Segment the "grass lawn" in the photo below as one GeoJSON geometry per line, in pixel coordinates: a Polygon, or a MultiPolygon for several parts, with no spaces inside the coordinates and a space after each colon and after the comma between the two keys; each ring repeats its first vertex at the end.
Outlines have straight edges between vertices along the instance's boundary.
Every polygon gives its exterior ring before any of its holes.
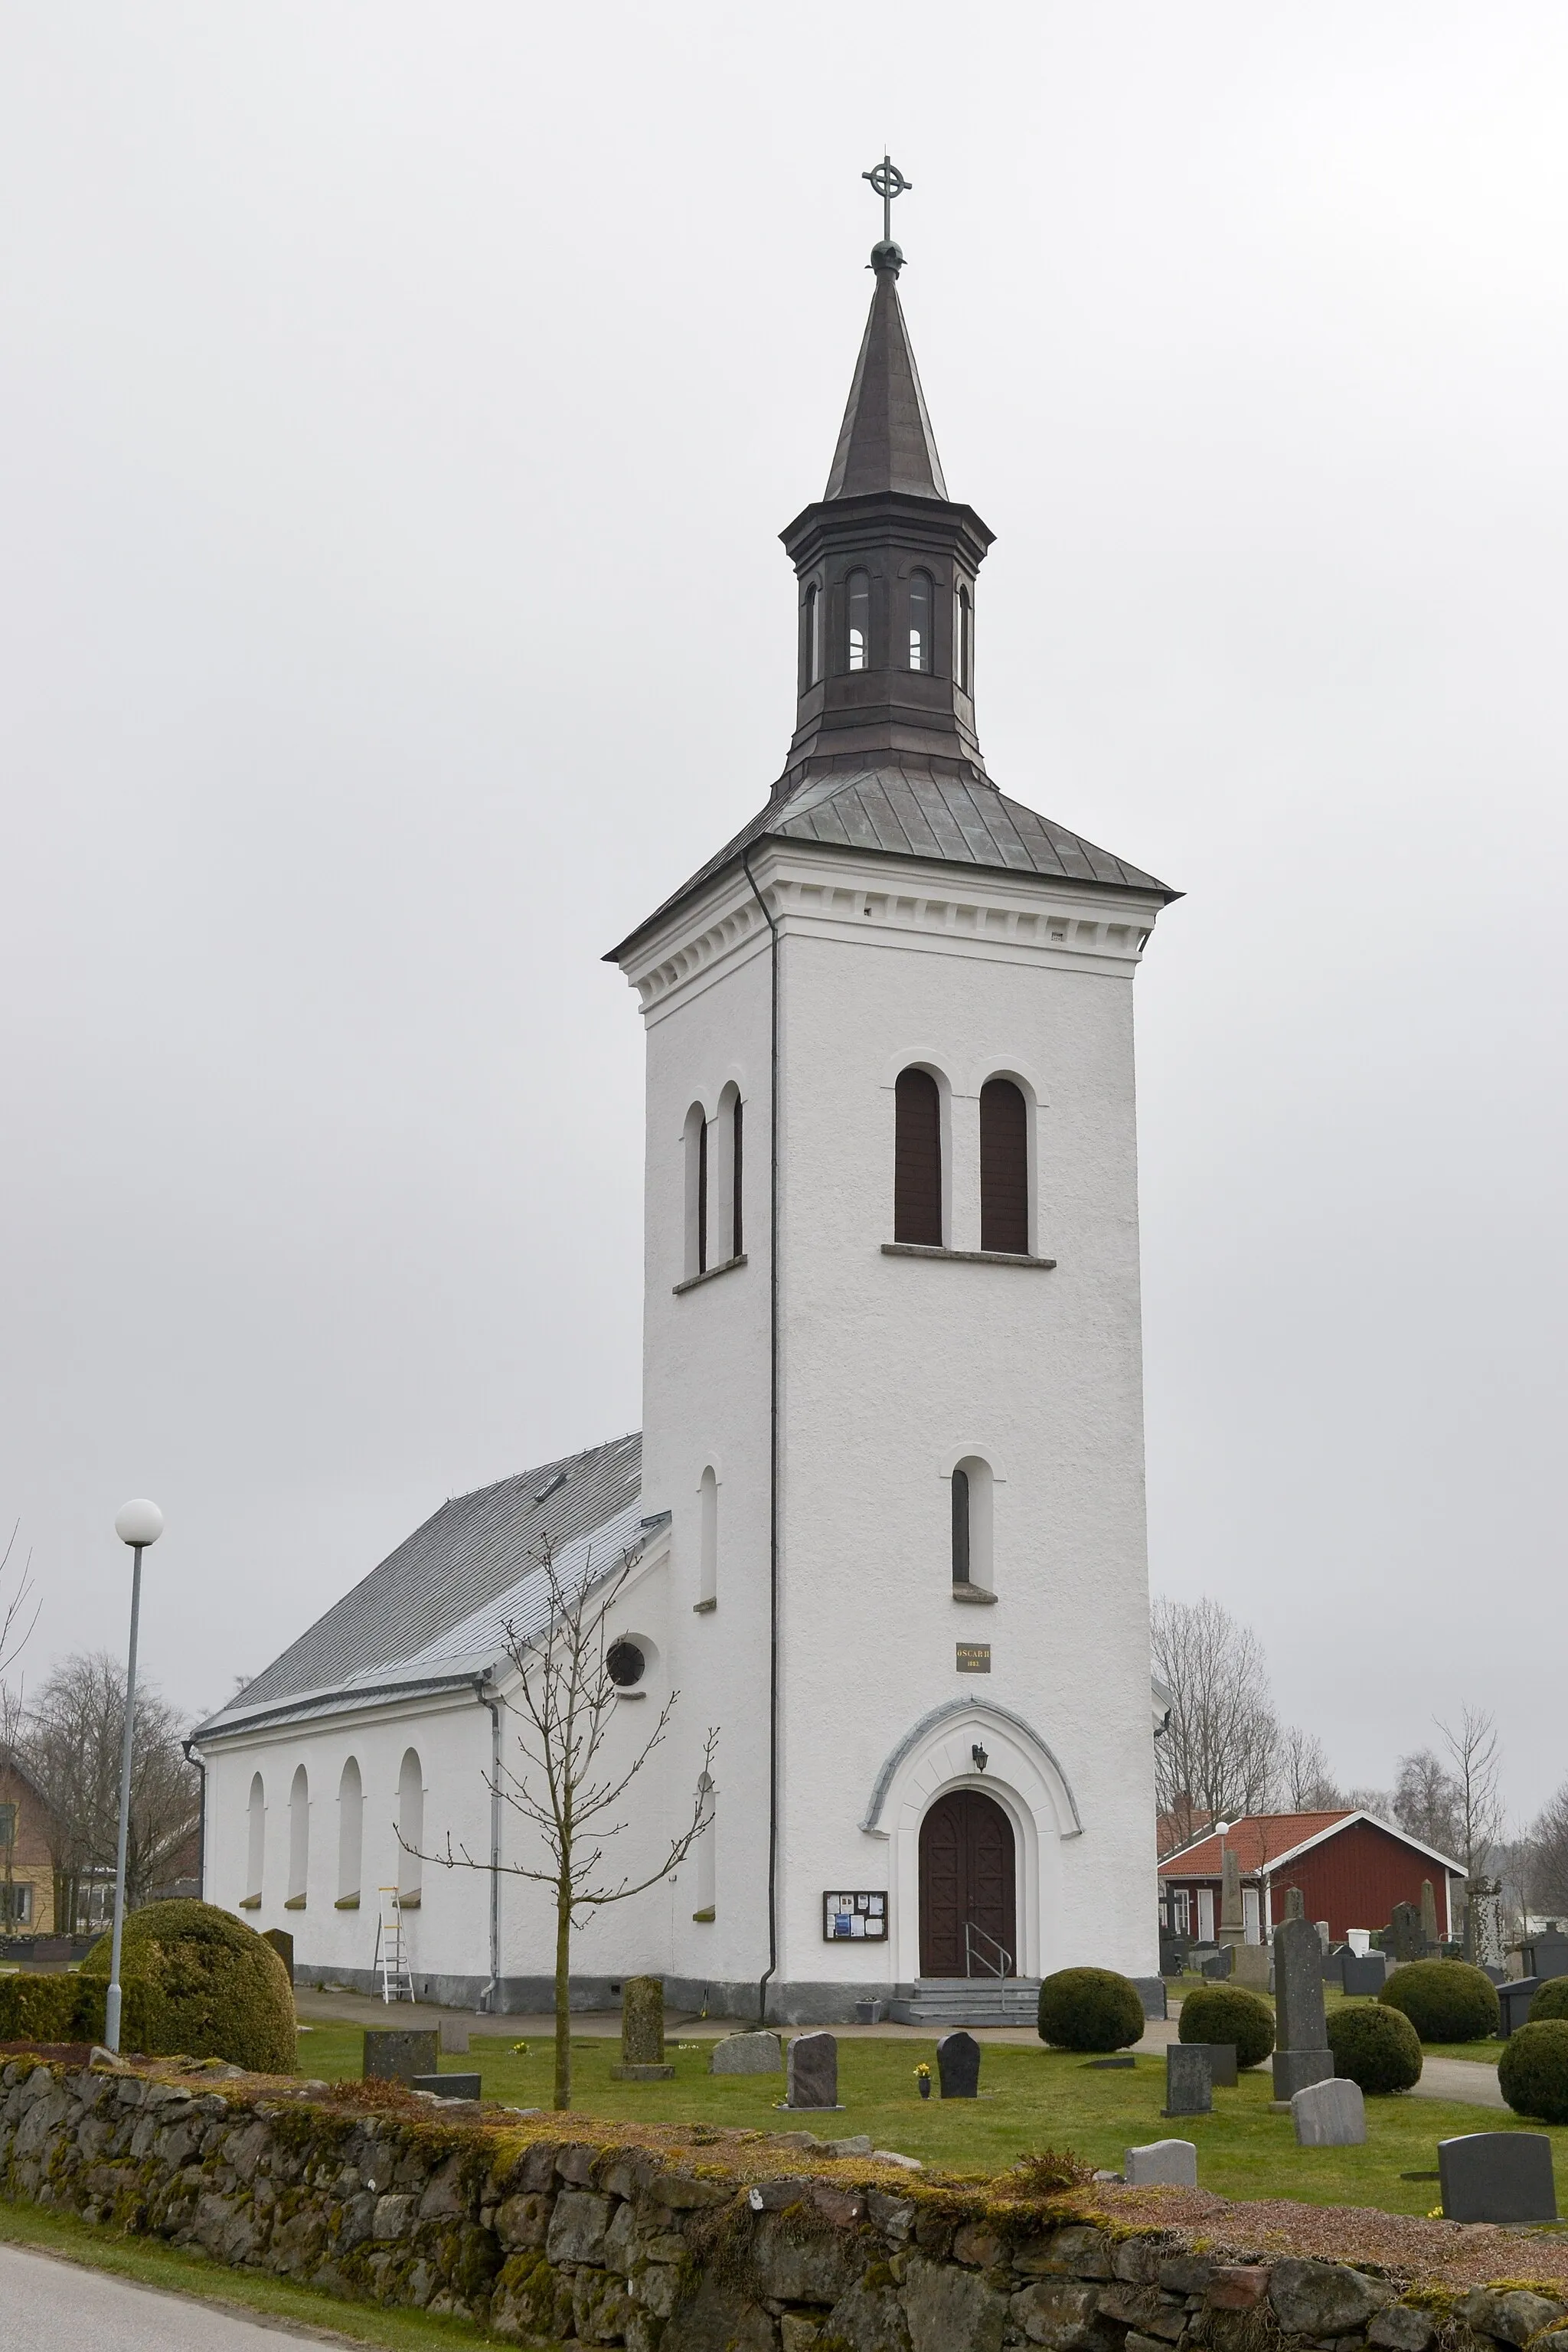
{"type": "Polygon", "coordinates": [[[248,2316],[277,2320],[315,2335],[406,2352],[458,2352],[458,2347],[499,2341],[473,2325],[451,2317],[430,2317],[416,2311],[382,2310],[352,2303],[255,2272],[231,2269],[195,2252],[172,2248],[47,2210],[0,2200],[0,2242],[31,2248],[156,2289],[216,2304],[248,2316]]]}
{"type": "MultiPolygon", "coordinates": [[[[1438,2203],[1436,2181],[1402,2179],[1406,2171],[1436,2172],[1438,2138],[1488,2128],[1542,2128],[1478,2106],[1405,2097],[1369,2099],[1367,2146],[1337,2151],[1298,2148],[1289,2115],[1272,2113],[1268,2067],[1244,2075],[1235,2089],[1216,2091],[1214,2115],[1167,2122],[1161,2116],[1165,2073],[1163,2056],[1141,2055],[1131,2071],[1094,2071],[1079,2054],[1011,2045],[984,2045],[981,2098],[970,2102],[920,2101],[912,2071],[921,2059],[935,2068],[934,2040],[844,2039],[839,2045],[840,2113],[816,2118],[780,2113],[784,2077],[711,2076],[706,2070],[711,2043],[667,2045],[677,2078],[666,2084],[633,2085],[609,2080],[619,2045],[608,2037],[573,2043],[576,2109],[593,2116],[783,2130],[809,2126],[827,2137],[868,2132],[875,2144],[960,2170],[988,2174],[1041,2146],[1070,2147],[1097,2168],[1120,2168],[1127,2146],[1173,2135],[1195,2141],[1202,2185],[1234,2197],[1290,2196],[1316,2203],[1366,2204],[1392,2211],[1424,2214],[1438,2203]]],[[[553,2054],[549,2038],[531,2040],[528,2056],[513,2055],[510,2039],[474,2033],[468,2057],[444,2058],[441,2072],[479,2072],[485,2095],[521,2106],[549,2107],[553,2054]]],[[[320,2022],[300,2036],[300,2073],[328,2081],[359,2074],[362,2060],[361,2028],[320,2022]]],[[[1568,2127],[1552,2132],[1561,2179],[1568,2179],[1568,2127]]]]}

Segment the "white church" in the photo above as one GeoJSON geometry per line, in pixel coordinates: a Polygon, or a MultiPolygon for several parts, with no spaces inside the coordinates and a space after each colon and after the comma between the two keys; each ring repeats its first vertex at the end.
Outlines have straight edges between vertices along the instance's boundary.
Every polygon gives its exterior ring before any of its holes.
{"type": "Polygon", "coordinates": [[[612,951],[637,998],[647,1034],[643,1429],[447,1503],[195,1736],[205,1776],[204,1885],[210,1901],[293,1937],[299,1979],[374,1990],[394,1929],[418,1996],[502,2012],[549,2006],[554,1919],[527,1824],[490,1790],[499,1768],[519,1769],[516,1679],[503,1633],[543,1622],[542,1545],[569,1578],[631,1566],[614,1601],[612,1760],[635,1756],[670,1691],[680,1696],[606,1868],[629,1875],[689,1817],[709,1727],[720,1734],[707,1829],[672,1877],[593,1916],[574,1940],[574,2005],[609,2006],[628,1972],[662,1972],[675,2005],[771,2022],[1030,2021],[1043,1973],[1093,1963],[1157,1983],[1157,1912],[1143,1457],[1132,985],[1170,888],[1002,794],[984,770],[974,719],[978,572],[994,534],[946,489],[896,287],[903,255],[888,240],[874,248],[875,293],[826,491],[782,535],[798,576],[798,716],[784,772],[763,811],[612,951]],[[447,1838],[482,1867],[444,1869],[447,1838]]]}

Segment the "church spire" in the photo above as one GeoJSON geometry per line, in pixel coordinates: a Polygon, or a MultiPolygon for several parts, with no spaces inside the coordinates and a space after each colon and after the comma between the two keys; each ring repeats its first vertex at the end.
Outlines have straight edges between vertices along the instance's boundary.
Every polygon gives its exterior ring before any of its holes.
{"type": "Polygon", "coordinates": [[[896,285],[904,257],[899,246],[888,238],[873,247],[870,265],[876,275],[875,291],[824,499],[829,500],[881,490],[946,500],[947,491],[896,285]]]}

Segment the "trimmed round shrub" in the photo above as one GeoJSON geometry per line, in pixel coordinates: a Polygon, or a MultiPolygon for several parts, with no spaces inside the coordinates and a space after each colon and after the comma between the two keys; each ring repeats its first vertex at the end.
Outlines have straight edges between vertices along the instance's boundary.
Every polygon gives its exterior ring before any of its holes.
{"type": "Polygon", "coordinates": [[[1146,2025],[1142,2002],[1137,1988],[1123,1975],[1096,1968],[1074,1968],[1057,1972],[1042,1981],[1038,2003],[1038,2032],[1042,2041],[1058,2047],[1094,2053],[1111,2053],[1141,2041],[1146,2025]]]}
{"type": "Polygon", "coordinates": [[[1529,2015],[1531,2023],[1568,2018],[1568,1976],[1550,1979],[1540,1987],[1532,1997],[1529,2015]]]}
{"type": "Polygon", "coordinates": [[[1420,2042],[1413,2025],[1401,2011],[1374,2002],[1359,2002],[1334,2010],[1327,2019],[1327,2039],[1334,2058],[1336,2075],[1353,2081],[1366,2094],[1387,2094],[1407,2090],[1418,2081],[1424,2067],[1420,2042]]]}
{"type": "Polygon", "coordinates": [[[1467,2042],[1496,2034],[1501,2018],[1497,1990],[1481,1969],[1462,1961],[1430,1959],[1407,1963],[1394,1971],[1377,1998],[1382,2003],[1405,2013],[1423,2043],[1467,2042]]]}
{"type": "Polygon", "coordinates": [[[1182,2042],[1235,2043],[1238,2068],[1255,2067],[1271,2053],[1275,2041],[1274,2011],[1261,1997],[1244,1989],[1217,1982],[1198,1989],[1183,1999],[1178,2031],[1182,2042]]]}
{"type": "MultiPolygon", "coordinates": [[[[201,1900],[180,1898],[150,1904],[130,1914],[124,1924],[121,1979],[136,1979],[135,2043],[148,2054],[220,2058],[253,2072],[292,2074],[297,2063],[296,2016],[286,1969],[276,1952],[250,1927],[201,1900]]],[[[108,1977],[111,1939],[106,1935],[92,1948],[82,1965],[82,1976],[108,1977]]],[[[132,2009],[128,2000],[126,2042],[131,2042],[132,2009]]]]}
{"type": "Polygon", "coordinates": [[[1537,2021],[1533,2019],[1514,2032],[1505,2042],[1499,2065],[1500,2086],[1508,2104],[1518,2114],[1552,2124],[1568,2124],[1568,2017],[1537,2021]]]}

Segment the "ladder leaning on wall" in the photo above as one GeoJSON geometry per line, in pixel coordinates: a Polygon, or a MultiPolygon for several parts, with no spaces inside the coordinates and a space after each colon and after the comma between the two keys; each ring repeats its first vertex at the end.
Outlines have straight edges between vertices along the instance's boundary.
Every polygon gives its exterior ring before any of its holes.
{"type": "Polygon", "coordinates": [[[372,1969],[379,1969],[382,1979],[382,1996],[384,2003],[405,1999],[414,2002],[416,1996],[395,1886],[377,1889],[381,1899],[377,1930],[375,1956],[372,1969]]]}

